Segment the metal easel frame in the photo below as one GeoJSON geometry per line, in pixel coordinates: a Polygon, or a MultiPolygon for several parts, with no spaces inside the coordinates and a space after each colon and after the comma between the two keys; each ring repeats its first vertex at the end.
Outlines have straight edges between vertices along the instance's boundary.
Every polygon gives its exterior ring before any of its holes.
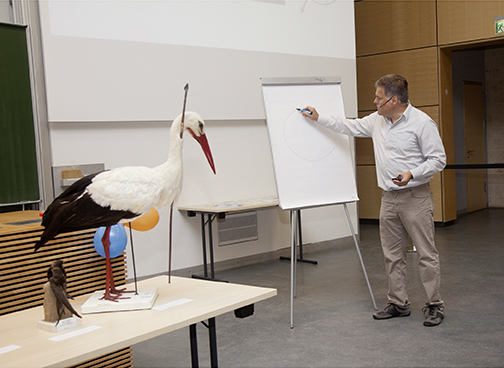
{"type": "MultiPolygon", "coordinates": [[[[290,325],[291,329],[294,328],[294,299],[296,296],[296,271],[297,247],[298,223],[299,208],[294,210],[290,210],[291,241],[291,292],[290,315],[290,325]]],[[[346,203],[343,204],[348,222],[356,248],[364,274],[371,297],[374,309],[377,310],[377,308],[374,297],[368,277],[362,257],[355,232],[354,230],[346,203]]]]}

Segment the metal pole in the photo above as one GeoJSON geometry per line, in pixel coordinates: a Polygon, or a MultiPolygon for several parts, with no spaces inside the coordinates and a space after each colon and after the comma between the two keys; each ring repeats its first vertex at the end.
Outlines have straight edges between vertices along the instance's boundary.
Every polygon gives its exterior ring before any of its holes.
{"type": "Polygon", "coordinates": [[[203,257],[204,274],[204,278],[208,277],[207,261],[206,248],[206,237],[205,224],[205,220],[204,213],[201,213],[201,219],[202,237],[203,257]]]}
{"type": "Polygon", "coordinates": [[[212,215],[208,213],[208,224],[209,244],[210,261],[211,271],[211,280],[215,280],[214,263],[213,243],[212,223],[212,215]]]}
{"type": "Polygon", "coordinates": [[[291,295],[290,318],[290,328],[292,329],[294,326],[293,319],[294,321],[294,298],[296,291],[296,259],[297,259],[296,252],[296,213],[293,209],[290,212],[291,240],[291,295]]]}
{"type": "Polygon", "coordinates": [[[348,209],[346,203],[343,203],[347,218],[352,234],[357,251],[360,261],[365,277],[367,284],[372,300],[373,305],[375,310],[377,310],[377,308],[374,297],[369,280],[367,274],[361,254],[358,244],[354,229],[351,220],[348,209]]]}
{"type": "Polygon", "coordinates": [[[132,233],[131,222],[129,222],[130,242],[131,251],[132,259],[132,263],[134,276],[135,290],[135,295],[138,295],[137,281],[136,266],[135,258],[134,254],[133,239],[132,233]]]}

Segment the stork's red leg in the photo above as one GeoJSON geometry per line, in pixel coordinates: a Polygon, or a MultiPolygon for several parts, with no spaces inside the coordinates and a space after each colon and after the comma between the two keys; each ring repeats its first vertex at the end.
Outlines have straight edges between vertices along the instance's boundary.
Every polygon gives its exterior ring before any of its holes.
{"type": "MultiPolygon", "coordinates": [[[[114,279],[111,264],[110,267],[111,281],[110,289],[110,293],[113,294],[120,296],[124,293],[135,293],[135,291],[133,290],[127,290],[126,288],[116,289],[114,279]]],[[[122,297],[120,298],[116,298],[119,299],[128,299],[131,297],[122,297]]]]}
{"type": "Polygon", "coordinates": [[[106,262],[106,285],[104,295],[101,299],[116,301],[115,297],[111,296],[110,291],[111,286],[112,272],[110,262],[110,250],[109,252],[110,245],[110,241],[109,237],[110,233],[110,226],[107,226],[101,239],[105,254],[106,262]]]}
{"type": "Polygon", "coordinates": [[[101,299],[113,301],[118,301],[118,299],[129,299],[129,297],[120,298],[122,292],[129,292],[124,289],[117,290],[115,287],[113,272],[111,264],[110,253],[110,225],[105,230],[102,238],[102,242],[106,258],[106,286],[104,295],[101,299]]]}
{"type": "Polygon", "coordinates": [[[168,279],[168,283],[171,283],[171,275],[172,255],[172,235],[173,215],[173,202],[170,207],[170,222],[169,227],[170,225],[169,234],[169,250],[168,279]]]}

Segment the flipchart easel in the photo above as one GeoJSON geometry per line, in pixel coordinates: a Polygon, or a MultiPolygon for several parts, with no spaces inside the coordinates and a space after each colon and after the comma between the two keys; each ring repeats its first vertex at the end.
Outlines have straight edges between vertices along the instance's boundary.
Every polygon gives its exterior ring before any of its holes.
{"type": "Polygon", "coordinates": [[[291,294],[290,319],[291,329],[294,325],[294,299],[296,295],[296,281],[297,237],[300,225],[297,219],[300,209],[342,204],[344,209],[375,310],[377,309],[376,305],[347,205],[358,201],[354,167],[350,146],[349,137],[332,131],[309,120],[300,114],[296,109],[308,105],[314,106],[325,114],[336,116],[345,116],[341,88],[341,80],[337,77],[308,77],[304,78],[261,78],[264,104],[271,147],[279,205],[281,209],[290,211],[291,240],[291,294]]]}

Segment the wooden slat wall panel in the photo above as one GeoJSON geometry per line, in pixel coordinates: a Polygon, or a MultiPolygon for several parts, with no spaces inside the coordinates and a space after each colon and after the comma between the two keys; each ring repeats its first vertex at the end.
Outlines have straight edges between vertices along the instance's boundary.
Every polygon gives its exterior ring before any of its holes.
{"type": "Polygon", "coordinates": [[[358,91],[359,111],[370,110],[376,110],[374,103],[375,91],[374,82],[384,75],[392,73],[403,75],[408,80],[410,100],[414,106],[422,106],[439,105],[438,88],[438,74],[437,47],[431,47],[429,48],[406,51],[398,53],[391,53],[357,58],[357,74],[358,78],[357,83],[358,91]]]}
{"type": "Polygon", "coordinates": [[[504,39],[504,34],[495,34],[494,18],[504,16],[504,1],[496,0],[437,0],[438,16],[438,31],[439,45],[445,45],[462,42],[489,39],[504,39]]]}
{"type": "MultiPolygon", "coordinates": [[[[0,214],[0,315],[6,314],[42,305],[43,301],[43,286],[47,281],[47,270],[53,261],[59,259],[63,260],[67,275],[67,289],[71,297],[90,293],[105,288],[105,259],[98,255],[94,248],[93,240],[96,229],[62,234],[47,244],[38,251],[34,253],[34,244],[40,237],[42,230],[38,211],[26,211],[0,214]],[[12,223],[28,222],[20,226],[12,223]]],[[[131,347],[90,361],[75,367],[132,367],[132,358],[131,347]]],[[[112,260],[113,274],[117,285],[122,285],[126,283],[126,260],[124,254],[112,260]]]]}
{"type": "Polygon", "coordinates": [[[129,348],[122,349],[110,354],[99,357],[82,363],[71,367],[72,368],[97,368],[101,367],[105,368],[112,367],[120,368],[133,367],[132,358],[132,351],[131,347],[127,347],[129,348]]]}
{"type": "MultiPolygon", "coordinates": [[[[34,242],[39,239],[42,232],[42,228],[38,231],[23,231],[23,225],[15,233],[9,232],[0,236],[0,251],[2,255],[0,262],[0,281],[2,301],[0,308],[0,315],[42,304],[43,298],[42,286],[47,281],[46,274],[48,268],[53,261],[57,259],[63,260],[67,273],[68,290],[71,295],[81,295],[105,288],[105,260],[97,254],[94,248],[93,240],[95,229],[87,230],[76,233],[63,234],[43,247],[38,252],[34,252],[34,242]]],[[[124,255],[113,259],[114,274],[119,285],[126,282],[125,268],[126,268],[124,255]]]]}
{"type": "Polygon", "coordinates": [[[379,0],[366,0],[355,3],[356,35],[356,55],[361,56],[403,50],[436,46],[436,0],[413,1],[409,0],[404,1],[398,0],[389,1],[379,0]]]}

